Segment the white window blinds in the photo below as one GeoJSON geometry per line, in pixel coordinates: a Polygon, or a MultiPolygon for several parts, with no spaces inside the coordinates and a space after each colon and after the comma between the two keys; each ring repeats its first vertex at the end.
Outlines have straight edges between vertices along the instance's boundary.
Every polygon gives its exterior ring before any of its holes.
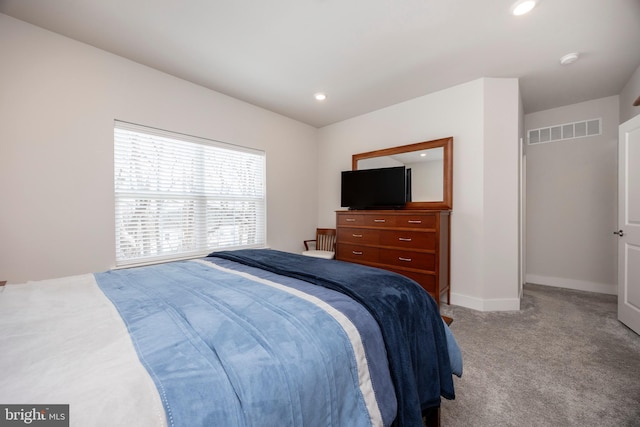
{"type": "Polygon", "coordinates": [[[114,131],[116,246],[116,265],[121,266],[200,256],[217,249],[263,247],[266,241],[265,154],[261,151],[116,121],[114,131]]]}

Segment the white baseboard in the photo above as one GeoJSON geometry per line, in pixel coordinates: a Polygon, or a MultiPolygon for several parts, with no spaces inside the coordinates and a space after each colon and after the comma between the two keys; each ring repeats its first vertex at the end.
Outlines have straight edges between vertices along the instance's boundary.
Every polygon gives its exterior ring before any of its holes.
{"type": "Polygon", "coordinates": [[[528,283],[549,286],[564,288],[583,291],[593,292],[606,294],[617,295],[617,285],[613,284],[607,284],[585,281],[572,279],[560,278],[536,275],[530,274],[526,274],[526,282],[528,283]]]}
{"type": "Polygon", "coordinates": [[[451,291],[451,304],[468,308],[480,311],[516,311],[520,309],[520,298],[483,299],[455,293],[451,291]]]}

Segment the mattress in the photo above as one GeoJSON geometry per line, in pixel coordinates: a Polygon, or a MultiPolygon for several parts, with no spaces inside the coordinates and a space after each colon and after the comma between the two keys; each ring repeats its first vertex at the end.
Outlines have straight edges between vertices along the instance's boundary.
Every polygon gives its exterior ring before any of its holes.
{"type": "MultiPolygon", "coordinates": [[[[70,425],[203,426],[217,425],[234,426],[258,425],[298,426],[302,425],[361,426],[412,425],[414,416],[407,413],[404,373],[393,362],[395,355],[404,352],[389,339],[389,325],[382,324],[376,309],[334,283],[331,272],[350,267],[339,261],[318,259],[268,250],[219,252],[201,260],[184,261],[7,286],[0,296],[0,364],[4,373],[0,378],[0,403],[25,405],[46,404],[68,404],[70,425]],[[284,271],[281,261],[286,260],[292,271],[284,271]],[[326,276],[325,281],[308,277],[311,270],[313,276],[326,276]]],[[[442,377],[452,376],[448,356],[445,364],[438,360],[439,371],[425,374],[438,386],[438,394],[452,399],[453,389],[441,388],[442,377]]],[[[447,342],[429,337],[433,345],[448,355],[447,342]]],[[[419,395],[408,413],[423,410],[425,401],[419,395]]],[[[359,274],[372,274],[368,267],[357,266],[359,274]]]]}

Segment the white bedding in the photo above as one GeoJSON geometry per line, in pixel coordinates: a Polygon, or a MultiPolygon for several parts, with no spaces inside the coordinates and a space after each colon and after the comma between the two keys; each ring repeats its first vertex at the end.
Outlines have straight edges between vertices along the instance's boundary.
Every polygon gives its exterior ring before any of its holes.
{"type": "Polygon", "coordinates": [[[15,285],[6,285],[0,297],[0,404],[70,404],[70,426],[167,426],[164,409],[155,385],[138,358],[124,323],[114,307],[98,287],[92,274],[15,285]]]}

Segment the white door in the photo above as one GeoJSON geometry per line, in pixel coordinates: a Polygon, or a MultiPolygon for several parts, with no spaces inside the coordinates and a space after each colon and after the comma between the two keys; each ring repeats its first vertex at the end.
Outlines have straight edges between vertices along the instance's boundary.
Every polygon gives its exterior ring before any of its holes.
{"type": "Polygon", "coordinates": [[[640,114],[619,126],[618,165],[619,169],[618,194],[618,229],[615,233],[619,235],[618,252],[618,316],[619,320],[640,335],[640,114]]]}

